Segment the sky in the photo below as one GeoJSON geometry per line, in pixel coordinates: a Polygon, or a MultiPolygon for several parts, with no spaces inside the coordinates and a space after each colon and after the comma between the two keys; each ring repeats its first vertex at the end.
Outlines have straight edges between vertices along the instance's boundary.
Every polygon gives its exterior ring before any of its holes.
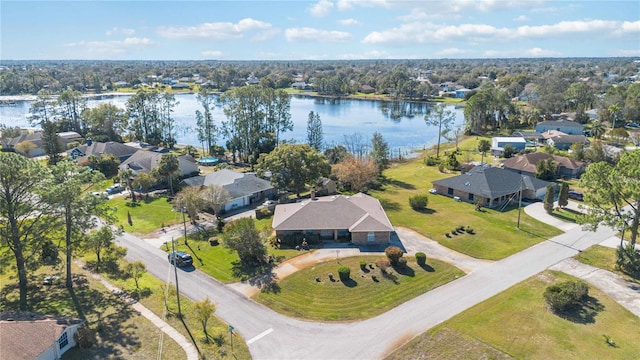
{"type": "Polygon", "coordinates": [[[460,0],[432,0],[410,1],[390,0],[242,1],[22,1],[0,0],[0,60],[293,60],[509,58],[562,57],[640,57],[640,1],[632,1],[460,0]]]}

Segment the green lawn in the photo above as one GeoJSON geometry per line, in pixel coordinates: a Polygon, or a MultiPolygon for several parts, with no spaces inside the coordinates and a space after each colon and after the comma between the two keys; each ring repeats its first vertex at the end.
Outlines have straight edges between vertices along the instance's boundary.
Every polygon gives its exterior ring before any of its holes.
{"type": "MultiPolygon", "coordinates": [[[[204,334],[201,323],[196,318],[193,302],[184,296],[180,299],[184,323],[177,317],[177,303],[174,287],[169,292],[167,303],[170,310],[166,313],[166,322],[177,330],[190,340],[189,331],[205,359],[251,359],[247,345],[239,335],[234,336],[234,356],[231,352],[231,348],[229,340],[228,325],[214,316],[209,319],[207,330],[213,341],[207,344],[204,343],[204,334]],[[185,330],[185,323],[189,330],[185,330]]],[[[138,281],[141,295],[140,303],[161,318],[165,316],[164,300],[166,291],[165,283],[166,279],[160,280],[147,273],[138,281]]],[[[137,292],[133,278],[123,278],[120,274],[109,276],[109,281],[130,293],[137,292]]],[[[122,268],[127,263],[123,260],[120,264],[122,268]]],[[[173,358],[178,359],[184,358],[184,354],[173,358]]],[[[91,260],[90,255],[86,260],[91,260]]]]}
{"type": "Polygon", "coordinates": [[[574,256],[574,258],[583,263],[606,270],[610,271],[630,281],[640,284],[640,278],[637,279],[630,276],[617,269],[615,265],[616,261],[616,249],[598,245],[594,245],[574,256]]]}
{"type": "MultiPolygon", "coordinates": [[[[74,266],[73,270],[77,277],[74,282],[75,294],[91,329],[96,331],[96,341],[93,346],[87,349],[74,348],[64,354],[63,359],[122,359],[127,358],[136,359],[157,359],[161,331],[149,321],[123,302],[90,276],[74,266]]],[[[63,266],[43,266],[31,275],[29,288],[30,310],[37,313],[79,317],[68,290],[64,286],[63,266]],[[42,284],[43,277],[56,274],[61,277],[59,284],[48,286],[42,284]]],[[[0,311],[19,308],[18,303],[17,278],[12,272],[0,275],[3,296],[0,306],[0,311]]],[[[170,338],[165,335],[162,350],[162,359],[175,359],[184,358],[185,354],[182,348],[170,338]]]]}
{"type": "Polygon", "coordinates": [[[367,256],[340,259],[339,263],[335,261],[323,262],[297,272],[279,281],[279,291],[266,293],[262,292],[254,296],[255,300],[285,315],[304,319],[326,321],[350,321],[374,317],[426,292],[464,275],[462,271],[446,263],[427,258],[427,266],[423,267],[418,266],[413,258],[407,257],[408,263],[406,268],[391,271],[393,278],[387,278],[381,275],[380,269],[367,267],[366,271],[360,270],[359,261],[364,260],[370,265],[381,257],[367,256]],[[351,279],[345,282],[337,281],[339,266],[348,266],[351,270],[351,279]],[[335,281],[330,281],[328,273],[334,274],[335,281]],[[372,276],[377,276],[377,281],[372,280],[372,276]]]}
{"type": "Polygon", "coordinates": [[[564,317],[556,315],[547,310],[543,295],[544,290],[551,284],[573,278],[562,273],[546,271],[523,282],[469,309],[418,337],[392,354],[388,359],[422,358],[449,359],[481,358],[480,354],[489,354],[488,358],[547,359],[637,359],[640,352],[640,319],[620,306],[598,289],[591,287],[589,291],[590,298],[588,304],[564,317]],[[604,334],[616,343],[615,347],[608,345],[605,341],[604,334]],[[448,345],[458,343],[456,351],[452,352],[448,345]]]}
{"type": "Polygon", "coordinates": [[[182,222],[182,217],[181,213],[172,211],[172,204],[164,197],[153,197],[148,200],[139,200],[134,207],[130,200],[123,197],[118,197],[108,201],[109,205],[116,208],[117,225],[122,225],[125,231],[137,235],[144,235],[160,228],[164,225],[167,226],[177,223],[182,222]],[[128,213],[131,215],[132,225],[128,224],[128,213]]]}
{"type": "MultiPolygon", "coordinates": [[[[426,194],[432,187],[431,181],[438,179],[454,176],[460,173],[441,174],[437,168],[424,165],[423,156],[394,166],[383,173],[389,181],[382,190],[370,191],[372,195],[380,200],[393,225],[411,228],[445,246],[473,257],[494,260],[501,259],[518,252],[539,242],[560,234],[560,230],[533,219],[521,211],[520,216],[520,230],[517,229],[518,209],[516,205],[502,212],[496,210],[486,209],[476,212],[474,204],[463,202],[456,202],[448,196],[428,194],[429,203],[425,211],[414,211],[409,205],[409,198],[418,194],[426,194]],[[457,226],[471,227],[475,234],[450,235],[457,226]],[[448,232],[451,237],[445,237],[448,232]]],[[[470,144],[475,144],[477,140],[471,139],[459,145],[462,149],[467,148],[471,149],[470,144]]]]}
{"type": "Polygon", "coordinates": [[[560,208],[558,209],[554,209],[554,211],[550,214],[554,217],[566,222],[577,223],[577,217],[582,214],[578,211],[568,208],[560,208]]]}

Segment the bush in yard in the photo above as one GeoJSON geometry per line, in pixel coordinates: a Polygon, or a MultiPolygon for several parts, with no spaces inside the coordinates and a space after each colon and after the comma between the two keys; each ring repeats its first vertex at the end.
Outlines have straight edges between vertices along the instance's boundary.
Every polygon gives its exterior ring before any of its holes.
{"type": "Polygon", "coordinates": [[[365,269],[366,269],[367,262],[365,260],[361,260],[359,263],[360,268],[364,270],[365,269]]]}
{"type": "Polygon", "coordinates": [[[426,194],[419,194],[421,195],[416,195],[410,198],[409,200],[411,208],[416,211],[421,210],[426,208],[428,203],[428,198],[426,194]]]}
{"type": "Polygon", "coordinates": [[[385,249],[385,254],[387,257],[389,261],[392,266],[397,266],[398,264],[398,260],[403,256],[404,252],[398,247],[394,246],[390,246],[385,249]]]}
{"type": "Polygon", "coordinates": [[[350,268],[346,266],[342,266],[338,268],[338,273],[341,280],[344,281],[348,280],[350,277],[350,268]]]}
{"type": "Polygon", "coordinates": [[[415,255],[416,261],[418,264],[419,265],[425,265],[426,263],[426,254],[423,252],[417,252],[415,255]]]}
{"type": "Polygon", "coordinates": [[[567,310],[573,306],[579,304],[588,294],[588,286],[585,282],[578,280],[574,281],[568,281],[547,287],[543,295],[547,303],[554,312],[559,313],[567,310]]]}
{"type": "Polygon", "coordinates": [[[440,162],[441,161],[437,158],[432,156],[427,156],[424,161],[426,166],[434,166],[439,164],[440,162]]]}
{"type": "Polygon", "coordinates": [[[389,260],[385,259],[381,258],[383,259],[378,259],[376,262],[376,266],[380,269],[383,274],[386,273],[387,270],[390,265],[390,264],[389,260]]]}

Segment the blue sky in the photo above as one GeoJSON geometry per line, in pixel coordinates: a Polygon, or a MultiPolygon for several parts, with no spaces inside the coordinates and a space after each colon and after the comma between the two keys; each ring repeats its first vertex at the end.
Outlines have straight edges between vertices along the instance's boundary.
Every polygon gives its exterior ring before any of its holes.
{"type": "Polygon", "coordinates": [[[577,57],[599,57],[640,56],[640,1],[571,1],[443,0],[402,1],[394,0],[243,1],[14,1],[0,0],[0,59],[55,59],[154,60],[300,60],[355,59],[577,57]]]}

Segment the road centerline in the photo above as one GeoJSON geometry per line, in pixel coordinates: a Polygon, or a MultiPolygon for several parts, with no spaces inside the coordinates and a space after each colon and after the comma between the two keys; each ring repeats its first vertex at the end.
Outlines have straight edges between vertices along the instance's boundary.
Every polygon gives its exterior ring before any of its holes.
{"type": "Polygon", "coordinates": [[[270,328],[266,330],[250,339],[246,342],[247,344],[248,345],[249,345],[256,341],[273,332],[273,328],[270,328]]]}

